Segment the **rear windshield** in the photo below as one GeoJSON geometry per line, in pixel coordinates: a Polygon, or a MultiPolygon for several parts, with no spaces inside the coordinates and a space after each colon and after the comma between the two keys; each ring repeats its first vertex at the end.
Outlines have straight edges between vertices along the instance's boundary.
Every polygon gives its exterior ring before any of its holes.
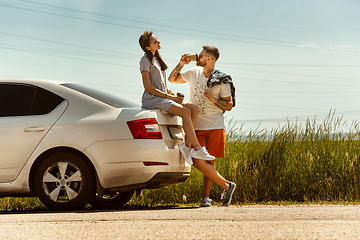
{"type": "Polygon", "coordinates": [[[140,106],[136,104],[118,97],[114,95],[104,92],[91,88],[81,85],[73,83],[64,83],[66,84],[61,84],[61,85],[77,91],[93,98],[106,104],[116,108],[138,107],[140,106]]]}

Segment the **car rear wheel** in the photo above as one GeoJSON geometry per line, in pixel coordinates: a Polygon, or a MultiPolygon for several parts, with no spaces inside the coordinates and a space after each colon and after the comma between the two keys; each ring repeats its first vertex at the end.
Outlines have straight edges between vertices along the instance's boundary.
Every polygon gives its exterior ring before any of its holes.
{"type": "Polygon", "coordinates": [[[90,203],[94,209],[114,209],[119,208],[126,204],[132,197],[134,193],[134,189],[130,191],[124,192],[119,192],[108,194],[104,194],[102,197],[97,194],[96,193],[93,199],[92,199],[90,203]]]}
{"type": "Polygon", "coordinates": [[[41,202],[49,208],[58,210],[79,209],[84,208],[86,204],[90,201],[92,197],[95,193],[94,174],[91,167],[80,157],[72,153],[57,153],[45,159],[40,165],[36,173],[35,182],[35,188],[37,195],[41,202]]]}

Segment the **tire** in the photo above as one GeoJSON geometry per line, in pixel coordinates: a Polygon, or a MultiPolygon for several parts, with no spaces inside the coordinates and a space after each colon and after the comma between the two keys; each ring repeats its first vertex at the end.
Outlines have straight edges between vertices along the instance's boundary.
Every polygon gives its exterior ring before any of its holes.
{"type": "Polygon", "coordinates": [[[115,209],[120,208],[128,202],[132,197],[134,193],[134,190],[131,191],[114,193],[110,195],[106,195],[106,194],[102,197],[101,197],[97,194],[94,196],[90,203],[91,204],[93,209],[115,209]]]}
{"type": "Polygon", "coordinates": [[[34,184],[36,193],[41,202],[50,209],[56,210],[60,210],[83,209],[87,203],[89,203],[95,192],[95,180],[92,168],[80,157],[72,153],[63,152],[61,153],[57,153],[48,157],[42,162],[37,170],[34,184]]]}

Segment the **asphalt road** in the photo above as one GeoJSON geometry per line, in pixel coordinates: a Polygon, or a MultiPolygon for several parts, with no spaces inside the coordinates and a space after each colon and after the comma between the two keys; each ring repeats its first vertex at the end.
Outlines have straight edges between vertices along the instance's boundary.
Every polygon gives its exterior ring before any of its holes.
{"type": "Polygon", "coordinates": [[[94,211],[90,210],[74,212],[51,212],[47,211],[37,212],[0,212],[0,239],[142,239],[360,239],[360,205],[292,205],[284,206],[262,205],[249,206],[211,207],[207,208],[189,207],[183,208],[179,207],[143,209],[125,209],[113,211],[94,211]]]}

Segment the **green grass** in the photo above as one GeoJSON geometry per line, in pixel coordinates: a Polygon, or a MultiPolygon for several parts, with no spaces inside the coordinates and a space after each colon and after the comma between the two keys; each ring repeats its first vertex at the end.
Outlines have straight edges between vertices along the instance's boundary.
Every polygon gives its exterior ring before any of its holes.
{"type": "Polygon", "coordinates": [[[4,198],[0,198],[0,211],[14,211],[33,210],[37,210],[46,209],[46,207],[42,204],[38,198],[34,197],[18,198],[20,197],[8,197],[4,198]]]}
{"type": "MultiPolygon", "coordinates": [[[[340,118],[333,118],[334,113],[330,113],[323,123],[318,125],[315,120],[306,122],[303,126],[297,123],[289,124],[282,128],[249,132],[243,132],[241,127],[236,129],[232,123],[226,132],[226,147],[225,158],[217,160],[217,169],[221,175],[237,184],[237,188],[233,196],[232,204],[251,204],[273,202],[294,202],[298,203],[321,202],[335,203],[358,202],[360,194],[360,157],[359,124],[353,121],[347,129],[347,123],[340,118]]],[[[190,178],[184,182],[159,189],[145,190],[142,198],[133,197],[130,204],[153,206],[160,204],[182,204],[184,194],[189,204],[199,204],[202,191],[202,174],[193,167],[190,178]]],[[[220,197],[222,190],[218,185],[214,184],[210,197],[216,202],[221,203],[220,197]]]]}
{"type": "MultiPolygon", "coordinates": [[[[268,130],[257,130],[250,132],[243,132],[241,127],[236,129],[232,123],[226,131],[226,141],[225,158],[217,159],[216,167],[221,175],[227,179],[236,183],[237,187],[232,200],[232,204],[259,204],[326,203],[335,204],[358,203],[360,194],[360,132],[359,123],[355,122],[349,124],[341,118],[334,119],[334,113],[330,113],[323,123],[317,124],[315,120],[309,120],[303,125],[296,123],[289,124],[285,127],[268,130]]],[[[191,176],[184,182],[158,189],[144,190],[141,197],[134,196],[127,205],[150,207],[187,204],[196,205],[200,203],[202,190],[202,173],[192,167],[191,176]],[[186,195],[186,203],[182,197],[186,195]]],[[[0,202],[1,211],[12,210],[41,209],[45,208],[36,198],[2,198],[0,202]]],[[[210,196],[217,205],[221,203],[220,197],[222,190],[215,182],[210,196]]]]}

